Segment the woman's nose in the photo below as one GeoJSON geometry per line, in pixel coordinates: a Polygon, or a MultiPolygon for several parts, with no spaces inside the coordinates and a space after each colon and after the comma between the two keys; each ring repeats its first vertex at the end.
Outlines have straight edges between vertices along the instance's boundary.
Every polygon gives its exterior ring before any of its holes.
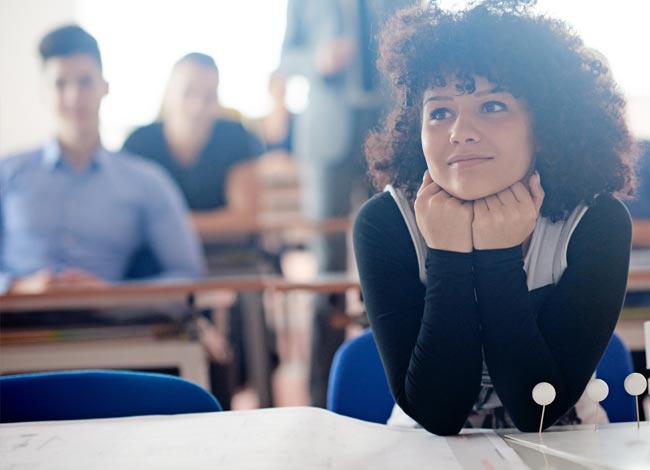
{"type": "Polygon", "coordinates": [[[473,120],[472,116],[465,113],[457,115],[456,119],[451,129],[450,136],[450,142],[454,144],[471,143],[480,141],[480,133],[473,120]]]}

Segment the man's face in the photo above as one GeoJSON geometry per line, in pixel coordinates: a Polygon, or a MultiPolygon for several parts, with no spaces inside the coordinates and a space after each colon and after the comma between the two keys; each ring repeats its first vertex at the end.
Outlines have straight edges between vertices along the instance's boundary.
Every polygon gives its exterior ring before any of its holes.
{"type": "Polygon", "coordinates": [[[90,132],[97,132],[99,125],[99,110],[102,98],[108,93],[108,84],[104,79],[99,65],[93,57],[85,54],[77,54],[68,56],[54,57],[47,60],[44,65],[44,79],[46,100],[54,116],[57,133],[63,133],[67,135],[78,135],[90,132]]]}

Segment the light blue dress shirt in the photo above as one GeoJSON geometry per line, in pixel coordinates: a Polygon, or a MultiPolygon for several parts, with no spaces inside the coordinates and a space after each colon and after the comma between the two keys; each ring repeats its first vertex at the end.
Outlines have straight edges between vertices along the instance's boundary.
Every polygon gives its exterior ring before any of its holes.
{"type": "Polygon", "coordinates": [[[43,269],[59,272],[71,268],[84,269],[110,282],[121,281],[135,251],[145,245],[152,251],[162,268],[159,278],[188,279],[199,277],[204,271],[204,262],[199,241],[189,224],[186,207],[179,190],[163,169],[143,159],[124,153],[113,153],[99,147],[87,168],[76,170],[62,158],[61,149],[55,139],[40,149],[0,160],[0,292],[6,291],[12,278],[28,275],[43,269]]]}

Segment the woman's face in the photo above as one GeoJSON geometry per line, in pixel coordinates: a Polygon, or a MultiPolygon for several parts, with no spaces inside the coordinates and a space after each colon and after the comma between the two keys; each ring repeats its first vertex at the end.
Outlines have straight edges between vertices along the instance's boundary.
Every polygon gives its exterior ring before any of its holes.
{"type": "Polygon", "coordinates": [[[423,96],[422,145],[428,168],[434,181],[454,197],[465,200],[474,200],[495,194],[523,179],[531,169],[533,158],[533,141],[530,116],[523,101],[517,99],[510,93],[497,90],[494,84],[481,77],[474,77],[476,86],[474,93],[459,94],[455,87],[456,82],[448,79],[447,86],[428,89],[423,96]]]}
{"type": "Polygon", "coordinates": [[[217,92],[218,82],[218,72],[212,68],[186,61],[178,64],[173,72],[166,98],[165,107],[166,120],[192,127],[204,127],[212,124],[216,115],[218,104],[217,92]]]}

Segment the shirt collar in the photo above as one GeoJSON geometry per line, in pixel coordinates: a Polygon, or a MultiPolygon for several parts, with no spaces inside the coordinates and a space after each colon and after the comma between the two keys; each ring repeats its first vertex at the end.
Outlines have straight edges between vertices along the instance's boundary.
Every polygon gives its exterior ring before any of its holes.
{"type": "MultiPolygon", "coordinates": [[[[61,165],[66,165],[63,156],[60,144],[56,138],[52,138],[46,142],[43,149],[43,165],[47,168],[51,170],[61,165]]],[[[101,167],[101,166],[109,155],[107,150],[100,144],[97,148],[92,157],[88,169],[95,169],[101,167]]]]}

